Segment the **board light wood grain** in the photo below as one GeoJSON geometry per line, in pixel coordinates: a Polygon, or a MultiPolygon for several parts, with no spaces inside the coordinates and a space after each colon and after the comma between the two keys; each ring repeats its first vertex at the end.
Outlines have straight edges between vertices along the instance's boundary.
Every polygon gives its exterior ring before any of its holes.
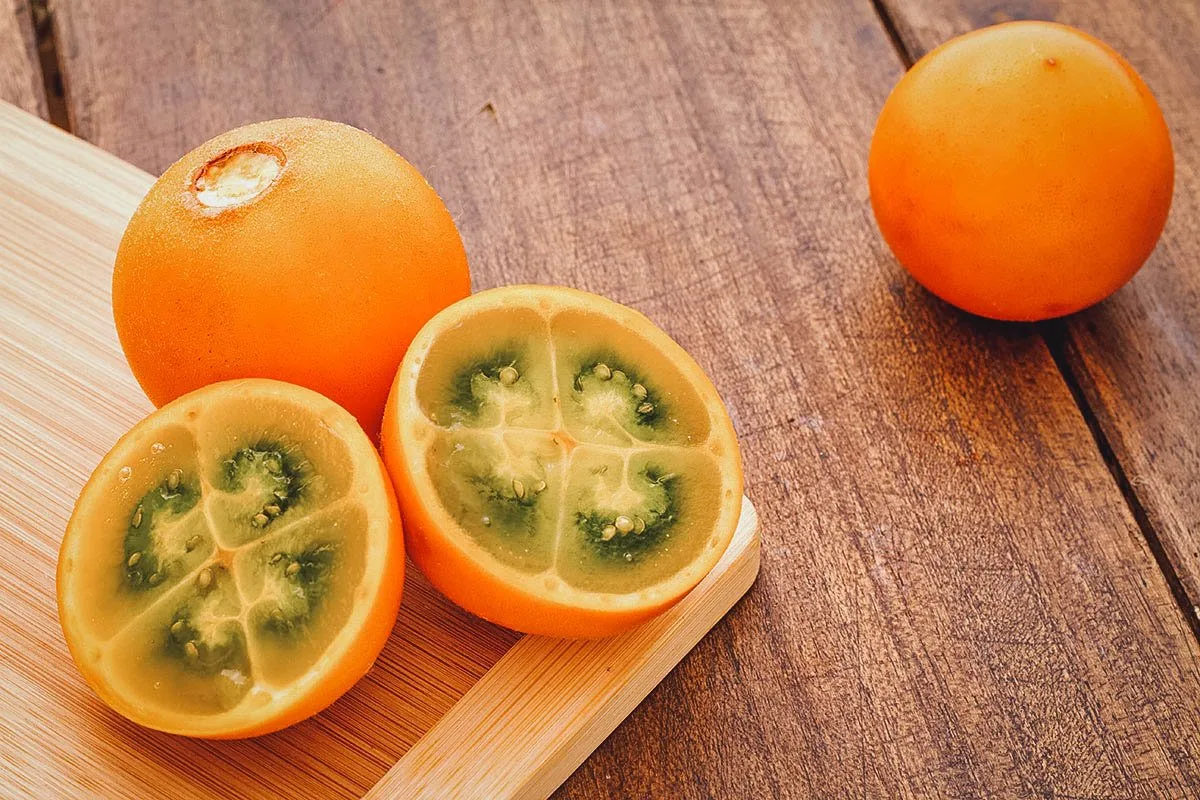
{"type": "Polygon", "coordinates": [[[597,0],[513,4],[492,0],[434,0],[425,3],[295,0],[285,15],[273,6],[221,0],[207,4],[203,27],[187,2],[71,0],[57,4],[72,112],[82,136],[148,169],[160,169],[210,134],[255,119],[301,113],[343,120],[373,131],[416,164],[447,201],[464,236],[477,289],[517,281],[565,283],[612,296],[652,316],[705,366],[731,409],[742,442],[748,485],[767,531],[757,586],[560,789],[563,798],[1185,796],[1200,779],[1200,653],[1053,359],[1035,330],[979,322],[944,307],[913,284],[886,251],[870,219],[864,163],[875,116],[903,68],[869,2],[750,0],[697,3],[597,0]]]}
{"type": "Polygon", "coordinates": [[[56,549],[75,496],[93,466],[123,431],[151,409],[122,360],[107,301],[113,254],[124,224],[152,180],[147,174],[6,104],[0,104],[0,457],[0,687],[0,795],[7,797],[358,797],[413,745],[432,735],[388,782],[393,789],[410,781],[441,797],[435,778],[455,779],[457,772],[443,761],[462,761],[481,771],[472,779],[489,781],[489,797],[548,795],[750,586],[759,564],[756,518],[748,501],[734,543],[715,572],[672,612],[621,638],[587,644],[523,638],[468,616],[445,602],[410,568],[401,618],[377,666],[349,694],[320,716],[278,734],[242,742],[200,742],[140,729],[105,709],[75,670],[58,629],[54,591],[56,549]],[[512,771],[517,759],[498,760],[491,744],[506,738],[522,742],[522,754],[536,769],[512,771]],[[473,728],[464,722],[484,714],[487,726],[473,728]],[[581,675],[603,675],[603,680],[580,680],[581,675]]]}

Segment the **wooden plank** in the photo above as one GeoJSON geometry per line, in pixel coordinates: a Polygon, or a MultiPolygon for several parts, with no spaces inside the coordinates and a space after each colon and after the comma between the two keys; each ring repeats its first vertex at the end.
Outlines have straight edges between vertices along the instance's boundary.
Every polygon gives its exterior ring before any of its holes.
{"type": "Polygon", "coordinates": [[[31,4],[30,0],[6,0],[0,7],[0,99],[16,105],[25,110],[43,117],[47,118],[47,106],[35,37],[31,4]]]}
{"type": "Polygon", "coordinates": [[[374,130],[420,166],[457,214],[479,288],[518,280],[567,283],[607,294],[650,313],[708,368],[733,411],[743,444],[749,489],[765,525],[763,572],[755,589],[564,786],[563,797],[926,796],[1178,796],[1200,781],[1198,649],[1046,347],[1034,330],[967,320],[930,299],[904,276],[875,235],[867,203],[864,156],[875,115],[902,68],[869,5],[830,1],[672,5],[580,1],[518,9],[491,2],[412,5],[298,2],[282,13],[225,0],[206,8],[206,25],[145,0],[122,3],[118,26],[115,0],[75,0],[62,6],[72,111],[86,137],[149,169],[162,168],[187,147],[223,128],[255,118],[304,112],[337,118],[374,130]]]}
{"type": "Polygon", "coordinates": [[[1195,267],[1200,245],[1200,48],[1200,7],[1192,0],[1090,0],[1068,3],[994,2],[990,0],[963,0],[949,4],[932,0],[885,0],[906,46],[915,55],[922,54],[946,39],[977,27],[1012,18],[1052,19],[1079,27],[1111,44],[1135,66],[1155,94],[1171,129],[1176,161],[1176,183],[1171,214],[1160,245],[1133,281],[1108,301],[1053,326],[1051,336],[1063,339],[1070,365],[1097,420],[1187,596],[1195,614],[1200,617],[1200,482],[1195,476],[1200,459],[1200,405],[1195,398],[1200,381],[1200,274],[1195,267]]]}
{"type": "Polygon", "coordinates": [[[752,504],[746,500],[735,536],[722,560],[695,590],[665,614],[625,635],[598,641],[575,641],[531,636],[522,638],[373,788],[366,798],[406,800],[470,797],[539,800],[550,795],[751,586],[759,570],[758,520],[752,504]]]}

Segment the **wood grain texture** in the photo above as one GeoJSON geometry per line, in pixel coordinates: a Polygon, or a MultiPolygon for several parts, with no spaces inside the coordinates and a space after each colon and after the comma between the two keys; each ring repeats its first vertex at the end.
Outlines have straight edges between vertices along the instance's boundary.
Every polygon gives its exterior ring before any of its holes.
{"type": "Polygon", "coordinates": [[[0,103],[0,443],[0,630],[0,797],[223,797],[233,785],[242,798],[359,797],[505,653],[517,636],[482,622],[449,605],[412,569],[407,577],[403,609],[392,637],[371,673],[326,713],[290,729],[255,740],[221,743],[193,741],[141,729],[110,712],[90,691],[70,660],[57,620],[53,578],[58,548],[73,502],[91,470],[119,436],[151,409],[124,362],[113,326],[109,297],[113,255],[123,227],[152,180],[148,175],[11,107],[0,103]]]}
{"type": "Polygon", "coordinates": [[[36,44],[30,0],[0,0],[0,99],[45,118],[47,114],[46,100],[36,44]]]}
{"type": "Polygon", "coordinates": [[[1169,221],[1156,251],[1131,283],[1106,302],[1054,325],[1050,335],[1062,338],[1069,363],[1148,520],[1179,577],[1196,616],[1200,619],[1200,481],[1195,474],[1200,461],[1200,405],[1196,398],[1200,377],[1200,272],[1196,268],[1200,245],[1200,47],[1200,5],[1192,0],[1090,0],[1086,2],[963,0],[884,0],[907,49],[916,57],[949,38],[977,27],[1011,19],[1051,19],[1078,27],[1108,42],[1131,62],[1154,92],[1171,130],[1176,160],[1176,187],[1169,221]]]}
{"type": "Polygon", "coordinates": [[[876,113],[903,69],[869,4],[828,0],[677,5],[593,0],[519,7],[492,2],[296,2],[287,8],[216,1],[198,27],[189,3],[122,2],[119,25],[114,0],[74,0],[59,7],[73,117],[87,138],[153,171],[210,134],[252,119],[308,112],[372,129],[415,162],[445,197],[463,231],[478,288],[519,281],[561,282],[604,293],[649,313],[706,366],[732,410],[742,442],[749,486],[767,532],[757,587],[562,788],[561,797],[1180,797],[1200,782],[1200,684],[1196,645],[1038,332],[969,319],[936,302],[905,277],[876,236],[867,205],[864,156],[876,113]]]}
{"type": "Polygon", "coordinates": [[[516,800],[545,800],[752,585],[760,567],[757,513],[748,499],[744,504],[736,533],[721,561],[693,592],[666,613],[622,636],[596,641],[574,641],[531,636],[522,638],[429,732],[424,735],[367,795],[368,800],[439,800],[443,798],[512,798],[516,800]]]}

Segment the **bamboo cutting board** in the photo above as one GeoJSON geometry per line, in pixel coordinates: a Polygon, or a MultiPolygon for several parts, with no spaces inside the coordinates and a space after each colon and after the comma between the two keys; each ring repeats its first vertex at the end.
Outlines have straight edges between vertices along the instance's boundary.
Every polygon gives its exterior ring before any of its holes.
{"type": "Polygon", "coordinates": [[[730,549],[712,574],[674,609],[624,636],[590,643],[520,636],[469,616],[444,600],[410,567],[403,606],[392,637],[371,673],[329,710],[293,728],[254,740],[221,743],[190,740],[141,729],[110,711],[91,693],[70,660],[56,618],[54,575],[57,548],[76,494],[103,454],[126,429],[152,409],[122,360],[108,304],[112,259],[121,231],[152,179],[149,175],[11,106],[0,104],[0,548],[0,795],[6,797],[262,797],[543,798],[552,792],[752,585],[759,565],[757,518],[748,500],[730,549]]]}

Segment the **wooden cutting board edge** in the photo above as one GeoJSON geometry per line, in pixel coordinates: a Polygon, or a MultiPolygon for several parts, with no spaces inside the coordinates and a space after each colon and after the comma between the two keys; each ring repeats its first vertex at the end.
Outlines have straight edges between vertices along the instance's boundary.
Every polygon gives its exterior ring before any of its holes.
{"type": "Polygon", "coordinates": [[[665,613],[627,634],[609,639],[586,641],[527,636],[517,642],[364,796],[372,800],[462,797],[540,799],[548,797],[684,657],[751,587],[761,566],[758,515],[749,498],[744,498],[737,531],[718,565],[691,593],[665,613]]]}

